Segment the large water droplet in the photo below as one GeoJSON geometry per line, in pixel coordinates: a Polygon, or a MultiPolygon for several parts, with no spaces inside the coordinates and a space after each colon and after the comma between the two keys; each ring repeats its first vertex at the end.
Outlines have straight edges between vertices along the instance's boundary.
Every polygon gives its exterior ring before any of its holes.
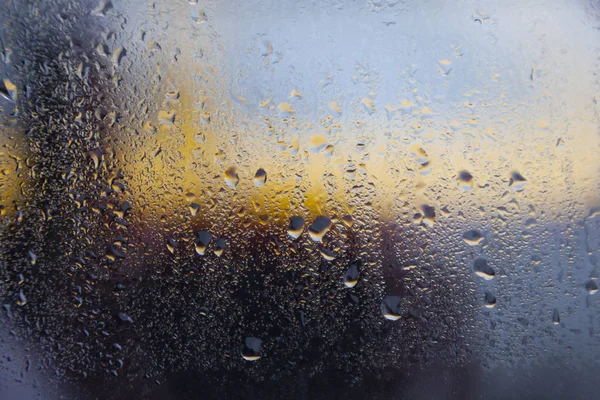
{"type": "Polygon", "coordinates": [[[480,244],[485,238],[483,234],[480,232],[476,230],[469,230],[464,233],[462,237],[464,241],[468,244],[472,246],[480,244]]]}
{"type": "Polygon", "coordinates": [[[0,81],[0,96],[3,98],[12,102],[16,102],[17,98],[17,88],[11,81],[7,79],[3,79],[3,81],[0,81]]]}
{"type": "Polygon", "coordinates": [[[304,221],[303,217],[295,216],[290,218],[290,221],[289,226],[287,232],[289,236],[295,239],[299,237],[302,233],[304,225],[304,221]]]}
{"type": "Polygon", "coordinates": [[[309,235],[313,241],[321,242],[326,233],[331,229],[332,224],[331,220],[327,217],[323,216],[319,216],[308,229],[309,235]]]}
{"type": "Polygon", "coordinates": [[[225,172],[224,177],[226,184],[231,187],[236,187],[239,182],[239,176],[238,176],[236,167],[232,167],[234,166],[228,168],[225,172]]]}
{"type": "Polygon", "coordinates": [[[495,276],[495,270],[488,264],[487,260],[482,258],[478,258],[474,260],[473,268],[474,272],[479,276],[487,280],[492,280],[495,276]]]}
{"type": "Polygon", "coordinates": [[[349,288],[353,288],[357,284],[359,275],[358,267],[356,264],[352,264],[347,270],[345,273],[344,278],[344,282],[345,286],[349,288]]]}
{"type": "Polygon", "coordinates": [[[496,303],[496,296],[490,291],[486,291],[485,294],[484,299],[484,303],[485,307],[490,308],[491,308],[495,307],[496,303]]]}
{"type": "Polygon", "coordinates": [[[212,234],[210,232],[206,231],[199,231],[197,235],[197,238],[195,242],[195,251],[200,255],[204,255],[209,244],[212,238],[212,234]]]}
{"type": "Polygon", "coordinates": [[[589,294],[593,294],[597,293],[599,288],[597,283],[593,280],[589,280],[585,285],[585,289],[587,290],[589,294]]]}
{"type": "Polygon", "coordinates": [[[241,347],[241,354],[243,358],[248,361],[258,361],[261,357],[261,352],[262,340],[254,337],[247,337],[244,343],[241,347]]]}
{"type": "Polygon", "coordinates": [[[509,185],[513,191],[522,191],[526,185],[527,183],[526,179],[518,172],[514,170],[511,174],[509,185]]]}
{"type": "Polygon", "coordinates": [[[473,178],[472,174],[467,171],[463,170],[464,171],[459,172],[457,180],[458,188],[463,191],[470,191],[473,187],[473,178]]]}
{"type": "Polygon", "coordinates": [[[227,246],[227,245],[224,239],[220,238],[219,238],[215,244],[214,249],[214,253],[219,257],[221,257],[223,253],[227,246]]]}
{"type": "Polygon", "coordinates": [[[556,307],[553,311],[552,318],[552,323],[556,325],[558,325],[560,322],[560,316],[559,312],[557,308],[556,307]]]}
{"type": "Polygon", "coordinates": [[[401,299],[399,296],[386,296],[381,304],[381,310],[382,314],[386,319],[394,321],[400,319],[401,315],[400,309],[401,299]]]}
{"type": "Polygon", "coordinates": [[[263,186],[266,183],[267,179],[267,175],[266,171],[262,168],[259,168],[255,174],[254,179],[254,184],[259,187],[263,186]]]}

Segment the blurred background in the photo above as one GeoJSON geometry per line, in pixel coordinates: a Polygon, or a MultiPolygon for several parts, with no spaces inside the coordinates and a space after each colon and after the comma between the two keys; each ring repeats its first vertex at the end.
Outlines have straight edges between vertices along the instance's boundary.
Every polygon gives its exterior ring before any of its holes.
{"type": "Polygon", "coordinates": [[[600,306],[597,292],[600,273],[600,4],[593,0],[506,1],[442,0],[270,1],[0,0],[0,382],[0,399],[227,399],[231,398],[268,399],[597,399],[595,378],[600,371],[600,306]]]}

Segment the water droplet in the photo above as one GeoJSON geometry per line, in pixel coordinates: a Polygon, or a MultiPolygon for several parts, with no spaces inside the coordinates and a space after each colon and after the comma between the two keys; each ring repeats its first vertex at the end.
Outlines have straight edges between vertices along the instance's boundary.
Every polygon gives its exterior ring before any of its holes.
{"type": "Polygon", "coordinates": [[[196,7],[194,7],[191,12],[191,19],[198,24],[202,24],[208,21],[207,15],[203,9],[196,7]]]}
{"type": "Polygon", "coordinates": [[[459,189],[463,191],[468,191],[472,190],[473,186],[473,178],[472,174],[467,171],[463,170],[464,171],[460,171],[458,175],[457,182],[459,189]]]}
{"type": "Polygon", "coordinates": [[[297,138],[292,139],[292,143],[289,148],[290,155],[295,155],[298,153],[299,149],[299,142],[297,138]]]}
{"type": "Polygon", "coordinates": [[[366,111],[370,114],[373,114],[376,110],[376,109],[371,98],[363,98],[361,102],[366,111]]]}
{"type": "Polygon", "coordinates": [[[488,263],[486,259],[480,258],[476,258],[473,264],[473,269],[476,274],[486,280],[492,280],[495,276],[495,271],[488,263]]]}
{"type": "Polygon", "coordinates": [[[485,294],[484,299],[484,303],[485,307],[490,308],[491,308],[495,307],[496,303],[496,296],[490,291],[486,291],[485,294]]]}
{"type": "Polygon", "coordinates": [[[295,216],[290,218],[290,221],[289,226],[287,231],[288,235],[294,239],[298,238],[302,233],[304,225],[304,221],[303,217],[295,216]]]}
{"type": "Polygon", "coordinates": [[[452,68],[452,63],[449,59],[445,59],[443,60],[439,60],[438,63],[438,68],[440,72],[443,76],[446,76],[451,72],[452,68]]]}
{"type": "Polygon", "coordinates": [[[168,111],[161,110],[158,114],[158,119],[162,124],[167,125],[172,125],[175,121],[176,116],[176,112],[174,111],[168,111]]]}
{"type": "Polygon", "coordinates": [[[132,324],[133,322],[132,318],[128,315],[122,312],[119,312],[118,315],[118,317],[120,321],[132,324]]]}
{"type": "Polygon", "coordinates": [[[480,244],[485,238],[483,234],[477,230],[469,230],[465,232],[464,232],[462,237],[464,241],[468,244],[472,246],[480,244]]]}
{"type": "Polygon", "coordinates": [[[210,232],[206,231],[199,231],[197,235],[197,238],[195,242],[195,251],[200,255],[204,255],[209,244],[212,238],[212,234],[210,232]]]}
{"type": "Polygon", "coordinates": [[[236,187],[239,182],[239,176],[238,176],[236,167],[232,167],[234,166],[228,168],[225,172],[224,177],[226,184],[231,187],[236,187]]]}
{"type": "Polygon", "coordinates": [[[325,147],[324,154],[328,156],[329,156],[333,155],[334,147],[333,145],[329,144],[325,147]]]}
{"type": "Polygon", "coordinates": [[[347,270],[345,273],[344,278],[344,282],[345,286],[349,288],[353,288],[358,283],[358,279],[359,275],[358,267],[356,264],[352,264],[347,270]]]}
{"type": "Polygon", "coordinates": [[[191,203],[188,208],[192,216],[196,216],[198,211],[199,211],[200,207],[197,203],[191,203]]]}
{"type": "Polygon", "coordinates": [[[176,241],[172,238],[168,238],[167,241],[166,245],[168,250],[171,254],[174,254],[176,246],[176,241]]]}
{"type": "Polygon", "coordinates": [[[397,110],[397,108],[396,108],[391,105],[385,105],[384,108],[386,112],[387,120],[390,121],[391,121],[397,110]]]}
{"type": "Polygon", "coordinates": [[[321,242],[326,233],[331,229],[332,224],[331,220],[327,217],[323,216],[319,216],[308,229],[308,232],[312,240],[317,242],[321,242]]]}
{"type": "Polygon", "coordinates": [[[589,294],[593,294],[597,293],[599,288],[597,283],[593,280],[589,280],[585,285],[585,289],[587,290],[589,294]]]}
{"type": "Polygon", "coordinates": [[[472,16],[473,20],[482,24],[487,21],[490,17],[490,16],[486,11],[480,10],[474,10],[472,14],[472,16]]]}
{"type": "Polygon", "coordinates": [[[353,220],[352,216],[349,215],[345,215],[345,216],[341,218],[342,223],[349,228],[352,228],[353,224],[353,220]]]}
{"type": "Polygon", "coordinates": [[[421,209],[423,215],[422,222],[423,223],[429,227],[432,227],[435,223],[436,217],[435,208],[431,206],[427,205],[423,205],[422,204],[421,209]]]}
{"type": "Polygon", "coordinates": [[[336,257],[334,251],[328,248],[324,247],[322,247],[321,249],[320,247],[320,252],[324,259],[328,261],[331,261],[335,259],[336,257]]]}
{"type": "Polygon", "coordinates": [[[0,96],[5,99],[12,102],[16,102],[17,98],[17,88],[11,81],[7,79],[3,79],[3,80],[0,84],[0,96]]]}
{"type": "Polygon", "coordinates": [[[281,102],[277,107],[280,113],[280,117],[285,118],[289,117],[295,112],[291,104],[287,102],[281,102]]]}
{"type": "Polygon", "coordinates": [[[254,179],[254,184],[259,187],[263,186],[266,183],[267,179],[267,175],[266,171],[262,168],[259,168],[255,174],[254,179]]]}
{"type": "Polygon", "coordinates": [[[401,300],[399,296],[386,296],[381,304],[381,310],[382,314],[386,319],[394,321],[399,319],[401,316],[400,308],[401,300]]]}
{"type": "Polygon", "coordinates": [[[289,97],[292,98],[302,98],[303,96],[299,91],[294,89],[290,94],[289,97]]]}
{"type": "Polygon", "coordinates": [[[113,52],[112,57],[111,59],[114,66],[117,67],[119,66],[123,58],[126,54],[127,53],[125,49],[126,48],[120,47],[113,52]]]}
{"type": "Polygon", "coordinates": [[[318,152],[326,147],[328,143],[327,144],[327,139],[322,135],[312,135],[309,141],[309,147],[314,153],[318,153],[318,152]]]}
{"type": "Polygon", "coordinates": [[[37,260],[37,256],[32,250],[28,250],[28,256],[30,259],[32,265],[35,265],[37,260]]]}
{"type": "Polygon", "coordinates": [[[244,343],[241,347],[241,354],[243,358],[247,361],[258,361],[261,357],[261,352],[262,340],[254,337],[247,337],[244,343]]]}
{"type": "Polygon", "coordinates": [[[518,172],[514,170],[511,174],[509,185],[513,191],[522,191],[526,185],[527,183],[526,179],[518,172]]]}
{"type": "Polygon", "coordinates": [[[219,238],[215,244],[214,249],[214,253],[219,257],[221,257],[223,253],[227,246],[227,245],[224,239],[220,238],[219,238]]]}
{"type": "MultiPolygon", "coordinates": [[[[151,51],[158,50],[162,50],[162,49],[159,43],[155,41],[152,41],[148,43],[148,49],[151,51]]],[[[170,92],[167,96],[169,98],[173,98],[173,97],[170,92]]],[[[176,98],[178,98],[178,92],[176,98]]]]}
{"type": "Polygon", "coordinates": [[[329,102],[328,105],[329,109],[338,115],[340,115],[342,112],[341,107],[335,102],[329,102]]]}
{"type": "Polygon", "coordinates": [[[94,10],[92,11],[92,15],[101,16],[105,16],[107,11],[111,9],[113,6],[111,0],[101,0],[94,10]]]}
{"type": "Polygon", "coordinates": [[[26,303],[27,305],[27,299],[22,290],[21,288],[19,291],[17,302],[17,304],[20,306],[24,306],[26,303]]]}

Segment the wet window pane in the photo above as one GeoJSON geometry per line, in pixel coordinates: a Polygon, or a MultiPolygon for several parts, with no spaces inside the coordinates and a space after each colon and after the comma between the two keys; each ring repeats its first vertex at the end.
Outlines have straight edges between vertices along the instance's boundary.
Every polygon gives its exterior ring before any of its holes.
{"type": "Polygon", "coordinates": [[[600,5],[594,0],[419,1],[397,0],[274,1],[4,0],[0,16],[0,398],[71,399],[402,399],[597,399],[600,368],[600,305],[597,292],[600,273],[600,5]]]}

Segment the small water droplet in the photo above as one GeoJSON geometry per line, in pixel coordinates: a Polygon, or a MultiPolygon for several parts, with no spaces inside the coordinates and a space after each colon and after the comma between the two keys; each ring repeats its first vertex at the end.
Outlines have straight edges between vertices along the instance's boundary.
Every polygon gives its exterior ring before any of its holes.
{"type": "Polygon", "coordinates": [[[289,97],[292,98],[302,98],[303,96],[299,91],[294,89],[290,94],[289,97]]]}
{"type": "Polygon", "coordinates": [[[119,66],[123,58],[126,54],[127,53],[125,49],[126,48],[120,47],[113,52],[112,57],[111,59],[114,66],[117,67],[119,66]]]}
{"type": "Polygon", "coordinates": [[[449,59],[438,60],[438,68],[441,75],[446,76],[451,72],[452,68],[452,63],[449,59]]]}
{"type": "Polygon", "coordinates": [[[128,315],[122,312],[119,312],[118,315],[119,320],[123,322],[132,324],[133,322],[132,318],[128,315]]]}
{"type": "Polygon", "coordinates": [[[28,256],[30,259],[32,265],[35,265],[37,260],[37,256],[32,250],[28,250],[28,256]]]}
{"type": "Polygon", "coordinates": [[[170,125],[174,124],[176,116],[176,112],[174,111],[168,111],[161,110],[158,114],[158,119],[162,124],[166,125],[170,125]]]}
{"type": "Polygon", "coordinates": [[[24,306],[26,303],[27,305],[27,299],[22,290],[22,288],[19,292],[18,296],[17,303],[19,306],[24,306]]]}
{"type": "Polygon", "coordinates": [[[342,112],[341,107],[335,102],[329,102],[328,105],[329,109],[339,116],[342,112]]]}
{"type": "Polygon", "coordinates": [[[171,254],[174,254],[176,246],[176,241],[172,238],[168,238],[167,241],[166,245],[168,250],[171,254]]]}
{"type": "Polygon", "coordinates": [[[370,114],[373,114],[376,110],[376,109],[371,98],[363,98],[361,102],[366,111],[370,114]]]}

